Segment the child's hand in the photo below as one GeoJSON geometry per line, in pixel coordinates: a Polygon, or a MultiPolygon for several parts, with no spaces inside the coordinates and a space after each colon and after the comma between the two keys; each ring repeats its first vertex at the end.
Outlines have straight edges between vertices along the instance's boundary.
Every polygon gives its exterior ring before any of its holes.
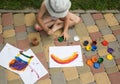
{"type": "Polygon", "coordinates": [[[64,40],[68,40],[69,38],[69,34],[65,32],[64,31],[62,35],[64,36],[64,40]]]}

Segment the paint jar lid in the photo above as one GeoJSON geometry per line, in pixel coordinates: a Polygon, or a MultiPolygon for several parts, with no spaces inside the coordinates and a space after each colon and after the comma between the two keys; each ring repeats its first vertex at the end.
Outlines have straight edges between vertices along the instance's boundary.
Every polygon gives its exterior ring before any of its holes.
{"type": "Polygon", "coordinates": [[[100,63],[96,62],[94,64],[94,68],[97,69],[101,68],[100,67],[100,63]]]}
{"type": "Polygon", "coordinates": [[[98,57],[98,61],[96,62],[101,63],[105,60],[104,59],[100,57],[99,59],[98,57]]]}

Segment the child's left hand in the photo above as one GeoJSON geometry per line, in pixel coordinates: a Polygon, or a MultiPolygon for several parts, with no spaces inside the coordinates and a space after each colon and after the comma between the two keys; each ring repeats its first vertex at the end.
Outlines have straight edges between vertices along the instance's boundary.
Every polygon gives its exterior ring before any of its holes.
{"type": "Polygon", "coordinates": [[[64,31],[62,35],[64,36],[64,40],[68,40],[70,36],[69,35],[69,34],[65,32],[64,31]]]}

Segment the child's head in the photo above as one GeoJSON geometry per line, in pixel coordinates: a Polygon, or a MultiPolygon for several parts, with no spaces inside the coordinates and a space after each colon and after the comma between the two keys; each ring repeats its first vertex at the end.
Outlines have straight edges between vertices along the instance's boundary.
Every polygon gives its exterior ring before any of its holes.
{"type": "Polygon", "coordinates": [[[71,6],[71,4],[70,0],[45,0],[45,5],[47,9],[51,16],[55,17],[62,18],[66,16],[71,6]]]}

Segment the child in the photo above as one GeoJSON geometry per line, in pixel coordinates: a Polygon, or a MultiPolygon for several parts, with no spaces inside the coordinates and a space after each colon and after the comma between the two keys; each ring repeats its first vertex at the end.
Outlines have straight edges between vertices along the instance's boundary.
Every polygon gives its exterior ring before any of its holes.
{"type": "Polygon", "coordinates": [[[37,19],[37,24],[35,24],[35,29],[38,31],[42,30],[46,31],[47,34],[50,35],[52,34],[57,30],[61,28],[63,28],[63,31],[62,36],[64,36],[64,40],[68,40],[69,37],[68,30],[69,27],[74,25],[79,22],[80,22],[80,17],[76,16],[78,15],[72,14],[73,13],[69,12],[70,6],[71,8],[71,4],[70,0],[44,0],[43,3],[42,3],[36,19],[37,19]]]}

